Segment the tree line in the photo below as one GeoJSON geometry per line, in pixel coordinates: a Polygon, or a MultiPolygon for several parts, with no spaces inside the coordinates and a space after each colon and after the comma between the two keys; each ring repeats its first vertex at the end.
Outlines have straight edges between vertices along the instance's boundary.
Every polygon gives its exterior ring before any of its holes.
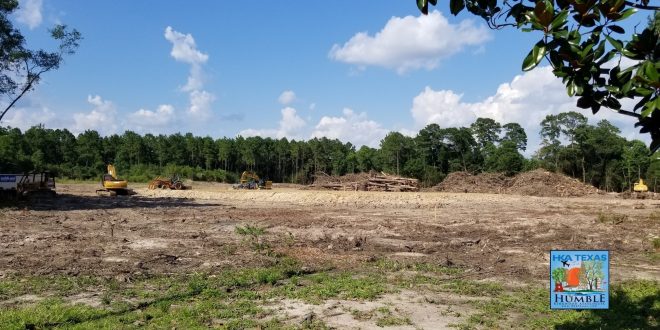
{"type": "Polygon", "coordinates": [[[574,111],[555,115],[548,115],[541,123],[541,147],[531,158],[525,158],[521,153],[527,149],[527,135],[522,126],[516,123],[501,124],[490,118],[479,118],[468,127],[442,128],[436,124],[427,125],[413,137],[392,131],[382,139],[378,148],[360,147],[334,139],[318,138],[302,141],[256,137],[219,138],[201,137],[192,134],[140,135],[129,130],[120,135],[101,136],[97,131],[88,130],[76,136],[66,129],[50,129],[43,126],[35,126],[23,132],[18,128],[0,127],[0,173],[15,173],[48,170],[63,178],[86,180],[97,180],[106,170],[106,164],[114,164],[122,177],[135,182],[146,182],[156,177],[176,174],[195,180],[235,183],[243,170],[250,170],[275,182],[310,183],[317,172],[339,175],[375,170],[419,179],[424,186],[436,185],[448,174],[455,171],[482,172],[502,172],[510,176],[522,171],[541,168],[564,173],[608,191],[628,190],[639,177],[646,178],[654,189],[656,178],[660,178],[660,165],[655,156],[650,156],[647,146],[639,140],[628,141],[620,135],[620,130],[604,119],[595,125],[588,124],[586,117],[574,111]]]}

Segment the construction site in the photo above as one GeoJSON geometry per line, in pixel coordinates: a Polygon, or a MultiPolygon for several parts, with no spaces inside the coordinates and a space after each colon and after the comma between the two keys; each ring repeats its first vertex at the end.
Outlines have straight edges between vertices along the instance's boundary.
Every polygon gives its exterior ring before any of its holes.
{"type": "Polygon", "coordinates": [[[538,170],[513,177],[491,174],[452,173],[436,187],[420,189],[416,180],[378,173],[351,174],[340,178],[322,174],[309,186],[273,183],[271,189],[241,190],[227,184],[191,182],[187,190],[149,188],[147,184],[128,184],[134,195],[97,196],[97,184],[57,184],[55,198],[41,198],[1,208],[0,222],[0,308],[15,312],[2,314],[0,321],[10,323],[20,318],[26,328],[114,328],[118,327],[201,328],[416,329],[513,327],[517,328],[586,327],[596,324],[625,325],[641,328],[657,326],[660,268],[660,202],[652,198],[621,198],[561,175],[538,170]],[[613,304],[609,313],[570,311],[557,312],[548,310],[548,266],[550,249],[609,249],[613,304]]]}

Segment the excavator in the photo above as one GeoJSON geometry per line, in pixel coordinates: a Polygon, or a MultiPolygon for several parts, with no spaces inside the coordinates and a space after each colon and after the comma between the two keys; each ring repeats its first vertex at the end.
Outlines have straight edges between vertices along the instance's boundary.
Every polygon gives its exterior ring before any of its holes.
{"type": "Polygon", "coordinates": [[[128,183],[127,180],[119,179],[115,167],[111,164],[107,164],[107,173],[102,176],[101,184],[103,188],[96,190],[97,195],[106,196],[129,195],[130,191],[127,187],[128,183]]]}
{"type": "Polygon", "coordinates": [[[265,181],[259,178],[260,177],[253,172],[249,171],[244,171],[241,176],[240,180],[240,184],[232,186],[235,189],[272,189],[272,181],[269,180],[265,181]]]}

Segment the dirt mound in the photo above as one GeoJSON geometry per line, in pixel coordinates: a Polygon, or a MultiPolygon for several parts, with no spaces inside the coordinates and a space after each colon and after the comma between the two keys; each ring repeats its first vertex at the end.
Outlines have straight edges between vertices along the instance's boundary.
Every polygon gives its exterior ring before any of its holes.
{"type": "Polygon", "coordinates": [[[548,197],[576,197],[599,193],[598,189],[590,185],[585,184],[578,180],[562,174],[554,173],[542,169],[538,169],[529,172],[521,173],[511,179],[507,192],[513,194],[548,197]]]}
{"type": "Polygon", "coordinates": [[[533,196],[550,197],[576,197],[599,193],[598,189],[562,174],[554,173],[542,169],[539,169],[528,172],[521,173],[513,177],[507,177],[500,173],[484,173],[476,175],[465,172],[454,172],[449,174],[441,183],[434,187],[434,190],[448,192],[485,193],[502,193],[533,196]]]}
{"type": "Polygon", "coordinates": [[[477,193],[502,193],[507,185],[507,178],[503,174],[495,173],[483,173],[478,175],[474,175],[468,172],[452,172],[440,183],[433,189],[437,191],[454,192],[477,193]]]}
{"type": "Polygon", "coordinates": [[[352,173],[341,176],[331,176],[322,172],[316,173],[314,183],[307,187],[310,189],[325,189],[349,191],[419,191],[419,184],[417,179],[400,177],[372,171],[368,173],[352,173]]]}

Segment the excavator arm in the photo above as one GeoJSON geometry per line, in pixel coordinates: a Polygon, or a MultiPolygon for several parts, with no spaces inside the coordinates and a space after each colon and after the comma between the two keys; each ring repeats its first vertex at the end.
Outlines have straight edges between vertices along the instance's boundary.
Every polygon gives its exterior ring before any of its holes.
{"type": "Polygon", "coordinates": [[[259,176],[252,172],[248,171],[244,171],[241,176],[240,181],[242,184],[247,183],[251,179],[256,182],[259,182],[260,179],[259,176]]]}

